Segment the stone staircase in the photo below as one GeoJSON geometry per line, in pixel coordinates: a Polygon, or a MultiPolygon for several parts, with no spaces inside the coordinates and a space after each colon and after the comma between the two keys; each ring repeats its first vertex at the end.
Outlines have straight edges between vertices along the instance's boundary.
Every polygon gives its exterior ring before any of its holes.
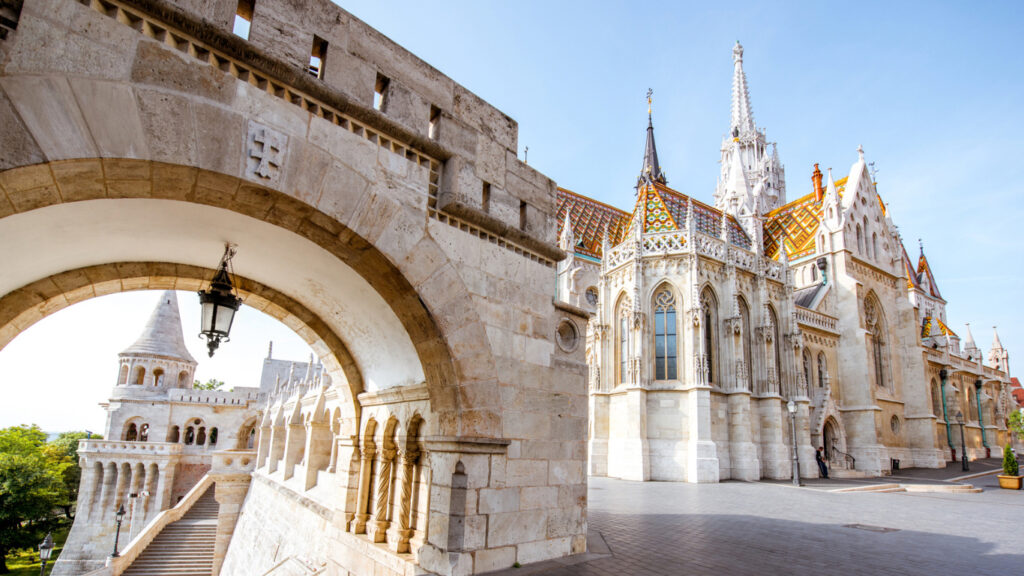
{"type": "Polygon", "coordinates": [[[212,572],[219,505],[214,498],[214,489],[211,487],[200,497],[182,518],[166,526],[143,551],[135,561],[123,572],[123,576],[209,576],[212,572]]]}

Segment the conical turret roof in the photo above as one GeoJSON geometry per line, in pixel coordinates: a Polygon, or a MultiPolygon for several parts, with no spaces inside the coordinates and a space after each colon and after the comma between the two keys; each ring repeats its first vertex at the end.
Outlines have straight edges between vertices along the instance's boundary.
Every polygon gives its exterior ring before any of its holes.
{"type": "Polygon", "coordinates": [[[181,360],[195,364],[196,362],[189,352],[184,342],[177,297],[173,289],[162,292],[156,306],[136,342],[120,353],[124,355],[150,355],[181,360]]]}

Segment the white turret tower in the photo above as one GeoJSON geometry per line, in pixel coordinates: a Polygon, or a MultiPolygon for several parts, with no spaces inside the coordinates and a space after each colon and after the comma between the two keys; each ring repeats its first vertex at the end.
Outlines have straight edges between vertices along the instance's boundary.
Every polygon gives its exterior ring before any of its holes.
{"type": "Polygon", "coordinates": [[[174,388],[191,388],[197,362],[190,354],[184,342],[177,297],[172,289],[162,293],[146,325],[138,339],[130,346],[119,354],[120,368],[116,387],[135,386],[147,390],[174,388]]]}
{"type": "Polygon", "coordinates": [[[737,42],[733,50],[734,70],[732,91],[731,122],[729,133],[723,140],[721,151],[721,174],[714,196],[715,206],[735,216],[741,215],[744,209],[752,209],[757,215],[762,215],[786,203],[784,169],[781,165],[775,143],[767,143],[764,130],[758,130],[754,121],[747,82],[743,66],[743,47],[737,42]],[[738,168],[742,169],[743,178],[737,177],[738,168]]]}

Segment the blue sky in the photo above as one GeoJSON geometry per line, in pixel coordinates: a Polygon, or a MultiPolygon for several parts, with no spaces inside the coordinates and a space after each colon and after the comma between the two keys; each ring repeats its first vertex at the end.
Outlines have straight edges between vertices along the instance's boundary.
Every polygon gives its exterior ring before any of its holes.
{"type": "MultiPolygon", "coordinates": [[[[672,187],[709,202],[719,170],[719,145],[729,123],[733,42],[741,40],[756,122],[779,147],[790,199],[809,192],[812,164],[833,168],[837,179],[847,173],[861,144],[878,170],[879,188],[914,260],[921,237],[945,299],[950,326],[961,334],[969,321],[979,344],[987,352],[995,323],[1015,365],[1024,352],[1023,257],[1018,225],[1024,220],[1024,181],[1018,173],[1022,162],[1024,64],[1015,41],[1024,22],[1024,3],[796,2],[663,3],[591,2],[392,1],[358,0],[341,5],[518,121],[520,154],[529,145],[529,163],[565,187],[628,210],[632,204],[632,187],[640,169],[646,125],[646,89],[654,88],[654,118],[659,155],[672,187]]],[[[43,320],[0,351],[0,379],[12,383],[0,408],[0,427],[34,420],[48,429],[102,428],[103,414],[94,404],[105,399],[117,373],[116,354],[135,339],[157,295],[136,293],[93,299],[43,320]],[[61,402],[39,401],[60,394],[61,402]]],[[[254,382],[269,339],[275,340],[275,356],[304,360],[309,350],[285,327],[249,308],[239,315],[233,342],[222,347],[214,362],[207,361],[195,330],[195,294],[181,293],[186,339],[200,363],[198,378],[217,377],[237,386],[254,382]]]]}
{"type": "Polygon", "coordinates": [[[779,146],[790,200],[810,192],[813,163],[833,168],[836,179],[847,174],[861,144],[878,171],[878,187],[915,263],[920,237],[947,305],[949,325],[962,336],[968,321],[980,346],[987,352],[995,324],[1013,359],[1024,353],[1022,298],[1024,294],[1024,243],[1016,230],[1024,218],[1024,180],[1017,174],[1022,163],[1024,63],[1017,40],[1024,22],[1024,3],[880,2],[539,2],[450,1],[443,3],[358,0],[339,4],[518,121],[520,156],[529,145],[529,162],[564,187],[628,210],[632,208],[632,188],[641,166],[647,111],[645,91],[654,88],[654,122],[660,161],[673,188],[709,203],[719,171],[720,143],[729,126],[733,43],[741,41],[755,120],[779,146]]]}

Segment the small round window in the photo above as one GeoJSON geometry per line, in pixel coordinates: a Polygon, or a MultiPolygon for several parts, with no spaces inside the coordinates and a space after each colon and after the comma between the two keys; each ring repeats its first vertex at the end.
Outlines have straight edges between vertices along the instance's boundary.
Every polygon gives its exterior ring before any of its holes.
{"type": "Polygon", "coordinates": [[[892,416],[890,424],[892,432],[895,434],[899,434],[901,425],[900,419],[896,415],[892,416]]]}
{"type": "Polygon", "coordinates": [[[556,340],[559,347],[566,352],[572,352],[579,346],[579,332],[576,326],[571,320],[564,319],[560,321],[556,330],[556,340]]]}
{"type": "Polygon", "coordinates": [[[592,286],[586,289],[585,294],[586,301],[592,306],[596,305],[598,301],[598,293],[596,288],[592,286]]]}

